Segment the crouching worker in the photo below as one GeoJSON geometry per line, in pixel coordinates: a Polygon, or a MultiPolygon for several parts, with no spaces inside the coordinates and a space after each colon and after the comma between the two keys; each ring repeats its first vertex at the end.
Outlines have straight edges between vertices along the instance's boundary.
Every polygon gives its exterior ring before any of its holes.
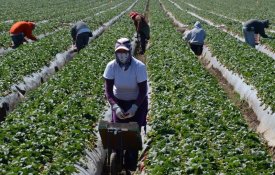
{"type": "Polygon", "coordinates": [[[206,33],[202,27],[199,21],[198,21],[194,24],[194,28],[192,30],[188,31],[186,31],[184,36],[183,39],[189,43],[191,50],[196,54],[194,55],[200,56],[202,53],[203,49],[204,41],[206,37],[206,33]]]}
{"type": "Polygon", "coordinates": [[[71,29],[71,35],[73,39],[73,43],[74,47],[77,47],[73,50],[78,52],[82,49],[87,46],[89,41],[89,37],[91,37],[93,36],[92,33],[87,25],[87,24],[82,21],[78,21],[71,29]]]}
{"type": "Polygon", "coordinates": [[[10,34],[12,41],[13,42],[11,47],[14,49],[18,47],[25,42],[27,42],[26,38],[29,39],[34,40],[32,41],[37,41],[37,39],[32,33],[32,32],[35,28],[35,23],[26,21],[19,21],[12,25],[12,26],[9,32],[10,32],[10,34]]]}
{"type": "Polygon", "coordinates": [[[255,48],[255,45],[259,44],[259,35],[263,37],[264,38],[268,38],[272,39],[272,37],[267,36],[264,29],[269,27],[269,20],[262,20],[264,21],[258,20],[253,19],[248,21],[243,24],[243,32],[245,40],[245,42],[249,44],[251,47],[255,48]],[[257,41],[257,42],[255,41],[256,39],[257,41]]]}
{"type": "MultiPolygon", "coordinates": [[[[120,38],[122,39],[118,39],[115,45],[115,59],[108,63],[105,69],[103,76],[105,80],[105,93],[108,100],[111,106],[112,110],[112,122],[124,123],[133,122],[137,122],[139,125],[139,127],[146,126],[146,117],[148,110],[147,83],[147,75],[146,66],[140,61],[135,58],[131,55],[131,43],[129,39],[125,38],[120,38]]],[[[137,168],[138,155],[138,151],[127,150],[125,154],[125,169],[133,171],[137,168]]]]}

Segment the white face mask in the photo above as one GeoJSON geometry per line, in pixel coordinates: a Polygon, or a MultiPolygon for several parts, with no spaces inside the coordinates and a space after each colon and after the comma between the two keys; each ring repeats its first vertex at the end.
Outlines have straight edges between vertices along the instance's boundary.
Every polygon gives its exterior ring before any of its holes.
{"type": "Polygon", "coordinates": [[[128,51],[127,53],[117,53],[117,57],[121,63],[125,64],[129,56],[129,55],[128,51]]]}

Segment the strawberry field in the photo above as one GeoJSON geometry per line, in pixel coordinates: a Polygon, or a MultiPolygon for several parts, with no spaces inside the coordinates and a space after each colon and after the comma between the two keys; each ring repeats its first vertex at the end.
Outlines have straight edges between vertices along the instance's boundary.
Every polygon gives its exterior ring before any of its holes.
{"type": "MultiPolygon", "coordinates": [[[[151,31],[149,47],[145,54],[150,86],[150,110],[148,116],[149,130],[146,137],[152,141],[144,157],[144,169],[136,174],[179,174],[275,174],[274,155],[275,127],[275,102],[275,59],[264,53],[252,48],[216,26],[224,24],[227,30],[242,37],[241,22],[251,18],[268,18],[273,24],[275,3],[271,0],[267,1],[246,0],[236,5],[236,1],[160,0],[93,0],[69,1],[55,0],[36,2],[32,0],[22,1],[14,0],[6,1],[0,0],[1,5],[0,28],[0,48],[5,50],[9,48],[10,38],[8,30],[15,21],[30,20],[38,24],[33,34],[41,37],[39,41],[25,44],[16,49],[0,55],[0,109],[5,110],[4,103],[8,103],[7,98],[11,93],[21,94],[13,87],[24,82],[33,74],[41,71],[71,47],[70,27],[78,20],[84,20],[93,31],[105,29],[92,39],[87,47],[72,56],[71,60],[61,68],[57,67],[46,80],[41,77],[40,84],[28,91],[16,106],[8,110],[0,126],[0,174],[68,174],[79,173],[79,166],[88,171],[85,162],[85,150],[94,150],[97,146],[97,122],[102,119],[108,105],[104,93],[103,72],[108,62],[114,59],[114,46],[117,39],[123,37],[132,38],[136,32],[129,14],[130,10],[148,14],[151,31]],[[210,52],[223,66],[234,74],[240,76],[243,81],[257,91],[256,97],[271,117],[267,119],[256,111],[251,110],[256,117],[255,126],[250,125],[252,115],[244,114],[242,105],[236,103],[249,103],[231,88],[235,95],[231,96],[221,81],[222,73],[220,77],[214,74],[202,63],[204,55],[199,58],[194,55],[171,20],[166,14],[168,12],[173,15],[177,20],[191,29],[196,21],[200,21],[207,34],[205,43],[210,52]],[[211,25],[198,17],[213,21],[215,25],[211,25]],[[259,132],[258,126],[264,127],[264,131],[259,132]],[[149,2],[148,11],[144,11],[149,2]],[[265,136],[268,131],[269,137],[265,136]]],[[[261,40],[270,51],[275,51],[275,40],[261,40]]],[[[275,36],[272,25],[267,35],[275,36]]]]}

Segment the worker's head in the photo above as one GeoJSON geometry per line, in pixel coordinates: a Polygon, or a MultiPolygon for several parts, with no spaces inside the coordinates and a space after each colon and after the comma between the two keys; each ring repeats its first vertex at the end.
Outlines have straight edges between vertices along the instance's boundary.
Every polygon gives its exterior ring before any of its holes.
{"type": "Polygon", "coordinates": [[[32,30],[34,30],[36,26],[37,25],[33,22],[28,22],[29,24],[32,28],[32,30]]]}
{"type": "Polygon", "coordinates": [[[196,21],[194,25],[194,27],[199,28],[201,28],[202,27],[200,22],[198,21],[196,21]]]}
{"type": "Polygon", "coordinates": [[[130,61],[131,57],[131,43],[129,39],[127,38],[121,38],[117,40],[115,46],[115,51],[116,59],[119,63],[124,64],[128,63],[130,61]]]}
{"type": "Polygon", "coordinates": [[[132,11],[129,15],[130,16],[132,20],[136,20],[136,17],[139,16],[141,16],[136,12],[132,11]]]}
{"type": "Polygon", "coordinates": [[[270,20],[263,20],[264,27],[267,28],[268,28],[270,24],[269,21],[270,20]]]}

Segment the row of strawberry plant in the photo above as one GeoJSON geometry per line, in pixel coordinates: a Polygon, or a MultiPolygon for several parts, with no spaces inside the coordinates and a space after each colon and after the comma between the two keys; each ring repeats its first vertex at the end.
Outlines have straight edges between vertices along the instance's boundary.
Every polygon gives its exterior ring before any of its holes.
{"type": "MultiPolygon", "coordinates": [[[[100,4],[98,8],[89,8],[85,7],[85,4],[82,5],[82,7],[80,3],[79,6],[78,11],[72,14],[70,13],[61,15],[52,19],[48,19],[47,22],[42,22],[36,26],[36,28],[34,31],[34,35],[38,36],[42,34],[46,34],[52,32],[53,32],[61,28],[67,28],[67,30],[69,30],[69,26],[75,22],[81,19],[85,21],[94,18],[94,15],[99,12],[111,8],[121,1],[113,1],[104,6],[100,6],[100,4]]],[[[9,28],[4,33],[0,35],[1,45],[2,47],[7,48],[8,48],[11,42],[11,40],[8,31],[12,24],[8,25],[9,28]]]]}
{"type": "Polygon", "coordinates": [[[275,11],[274,13],[275,4],[273,0],[258,1],[256,2],[253,0],[246,0],[240,1],[236,0],[226,1],[213,0],[209,1],[191,0],[188,0],[186,1],[185,1],[198,7],[202,9],[203,9],[216,12],[220,14],[221,14],[245,21],[251,19],[269,19],[274,22],[275,18],[275,11]]]}
{"type": "MultiPolygon", "coordinates": [[[[102,1],[101,3],[100,1],[92,2],[95,4],[91,4],[91,2],[87,1],[85,2],[83,1],[78,4],[78,8],[74,8],[75,4],[68,2],[63,4],[59,2],[59,3],[54,5],[52,4],[43,5],[41,8],[36,8],[31,6],[31,4],[26,5],[21,8],[33,8],[33,10],[29,11],[25,11],[23,10],[14,14],[19,15],[18,18],[12,18],[8,11],[15,9],[16,9],[15,4],[9,4],[11,5],[7,8],[3,9],[2,8],[3,16],[0,17],[7,19],[5,20],[10,19],[6,22],[1,20],[0,25],[0,33],[8,31],[13,23],[23,20],[28,20],[37,22],[38,24],[47,23],[48,23],[48,20],[59,18],[65,15],[66,16],[70,14],[77,14],[80,12],[87,11],[85,10],[91,9],[96,6],[100,6],[101,4],[106,3],[106,1],[102,1]],[[4,16],[4,13],[8,13],[8,16],[4,16]],[[21,15],[20,12],[24,12],[21,15]],[[52,7],[47,7],[50,6],[52,7]]],[[[17,3],[16,6],[18,5],[17,3]]]]}
{"type": "MultiPolygon", "coordinates": [[[[236,35],[243,36],[242,29],[242,23],[224,18],[211,13],[208,11],[193,9],[189,11],[191,11],[206,19],[211,21],[216,25],[225,25],[226,29],[236,34],[236,35]]],[[[262,39],[261,42],[262,43],[266,45],[270,50],[275,51],[275,40],[271,39],[262,39]]],[[[177,4],[179,4],[184,10],[186,9],[190,9],[190,7],[188,5],[181,1],[178,1],[176,0],[177,4]]],[[[267,31],[267,34],[272,37],[275,38],[275,34],[267,31]]]]}
{"type": "MultiPolygon", "coordinates": [[[[275,104],[273,103],[275,99],[275,92],[274,94],[275,83],[274,68],[275,60],[260,52],[250,47],[246,44],[238,41],[230,35],[204,23],[203,22],[203,26],[207,33],[206,43],[209,47],[214,55],[218,58],[220,62],[224,65],[230,70],[240,75],[244,78],[246,83],[253,86],[257,89],[258,93],[258,97],[262,99],[262,102],[271,107],[271,111],[275,111],[275,104]]],[[[193,25],[197,19],[186,12],[178,9],[172,3],[164,1],[164,5],[174,14],[177,14],[177,19],[186,24],[193,25]]]]}
{"type": "MultiPolygon", "coordinates": [[[[7,54],[1,59],[0,66],[0,73],[1,71],[0,77],[1,81],[0,86],[0,95],[2,96],[6,94],[10,93],[10,88],[13,84],[23,80],[23,77],[37,71],[44,66],[48,64],[52,60],[54,55],[64,50],[70,46],[70,39],[71,41],[69,30],[63,30],[60,31],[53,35],[44,38],[39,41],[25,46],[21,48],[7,54]]],[[[91,28],[91,29],[95,29],[101,26],[105,22],[111,18],[117,15],[122,11],[123,11],[129,6],[134,3],[129,1],[125,5],[126,7],[122,6],[115,9],[106,13],[101,14],[100,16],[96,16],[92,19],[86,21],[91,28]]]]}
{"type": "MultiPolygon", "coordinates": [[[[95,140],[93,130],[95,126],[95,122],[100,118],[106,104],[104,96],[102,75],[108,61],[114,58],[114,45],[116,40],[120,37],[130,37],[133,35],[134,27],[129,27],[130,19],[126,14],[121,20],[112,27],[112,29],[103,34],[100,38],[83,50],[70,64],[57,74],[49,81],[28,95],[28,99],[9,115],[6,121],[1,124],[1,141],[0,154],[2,159],[0,161],[0,169],[2,174],[22,172],[22,173],[61,174],[68,174],[75,171],[73,164],[77,162],[82,154],[85,147],[93,148],[95,140]]],[[[140,1],[134,10],[142,10],[145,2],[140,1]]]]}
{"type": "Polygon", "coordinates": [[[39,24],[34,32],[37,36],[38,34],[52,32],[58,28],[69,26],[79,20],[83,20],[84,21],[89,18],[91,18],[92,19],[96,13],[103,11],[112,7],[121,2],[119,1],[121,0],[116,0],[109,3],[104,3],[103,5],[102,1],[100,4],[96,3],[97,6],[95,6],[91,4],[89,4],[85,6],[85,4],[79,4],[79,9],[73,13],[65,13],[62,15],[51,19],[47,19],[47,21],[48,22],[39,24]]]}
{"type": "Polygon", "coordinates": [[[163,13],[158,6],[153,6],[153,3],[157,5],[157,0],[151,0],[151,20],[152,38],[157,38],[157,41],[153,43],[147,54],[149,61],[148,66],[150,78],[152,86],[152,100],[150,116],[152,131],[148,134],[153,140],[151,148],[148,152],[146,164],[146,170],[148,174],[257,174],[259,173],[268,174],[274,171],[273,163],[265,148],[261,143],[257,135],[249,129],[239,110],[232,104],[218,84],[217,80],[210,75],[202,66],[195,56],[191,52],[186,44],[182,41],[180,36],[165,17],[163,13]]]}
{"type": "MultiPolygon", "coordinates": [[[[268,19],[271,21],[275,20],[274,19],[272,13],[274,11],[269,11],[274,7],[271,7],[275,4],[270,4],[270,3],[266,1],[262,1],[255,6],[254,4],[253,7],[254,9],[255,7],[257,12],[255,14],[255,9],[251,10],[244,10],[244,9],[246,5],[241,4],[237,4],[238,7],[230,8],[229,9],[227,4],[220,4],[219,3],[218,7],[213,7],[212,4],[214,3],[208,3],[207,1],[203,1],[203,2],[198,4],[199,1],[193,1],[189,3],[187,1],[186,4],[187,4],[194,9],[196,9],[206,11],[215,15],[218,16],[229,19],[233,21],[241,22],[242,23],[250,19],[268,19]],[[270,6],[268,8],[264,7],[266,6],[270,6]],[[262,8],[259,10],[257,9],[262,8]]],[[[275,26],[271,24],[271,25],[268,30],[273,30],[274,34],[275,26]]],[[[243,1],[242,2],[242,3],[247,4],[247,2],[243,1]]],[[[229,3],[227,2],[223,1],[226,3],[229,3]]],[[[217,5],[217,3],[214,4],[217,5]]]]}
{"type": "Polygon", "coordinates": [[[80,11],[85,11],[89,9],[91,9],[102,4],[110,2],[111,1],[107,0],[97,1],[98,0],[90,1],[86,0],[75,3],[71,1],[57,1],[52,2],[46,1],[41,1],[38,3],[30,3],[22,2],[26,4],[22,5],[20,1],[16,1],[16,3],[11,2],[9,1],[7,6],[4,5],[4,2],[2,3],[0,8],[2,13],[1,14],[0,20],[1,22],[1,26],[11,25],[11,21],[14,22],[22,20],[40,21],[47,20],[55,18],[59,18],[59,17],[64,15],[65,14],[74,14],[79,12],[80,11]],[[14,9],[21,9],[20,11],[16,11],[16,13],[14,13],[14,9]],[[7,21],[10,20],[9,22],[4,22],[7,21]]]}

